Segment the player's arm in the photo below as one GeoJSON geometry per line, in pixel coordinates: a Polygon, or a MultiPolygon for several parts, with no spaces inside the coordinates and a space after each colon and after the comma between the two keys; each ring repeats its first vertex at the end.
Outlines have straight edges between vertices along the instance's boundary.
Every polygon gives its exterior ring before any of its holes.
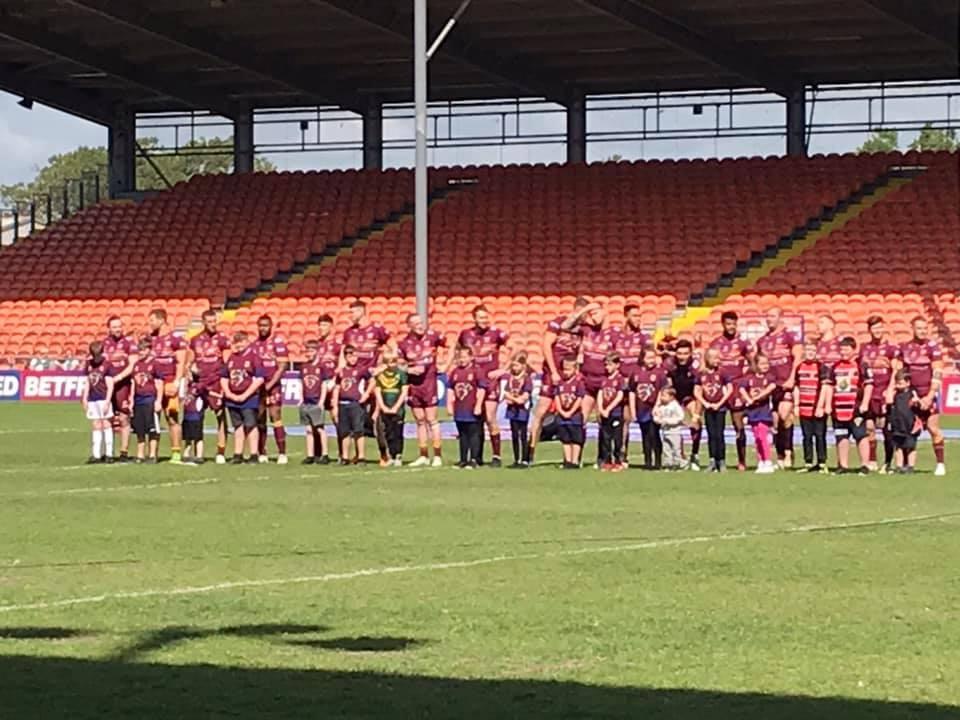
{"type": "Polygon", "coordinates": [[[559,371],[555,363],[553,355],[553,347],[559,337],[558,333],[548,328],[544,334],[542,342],[542,352],[544,361],[550,372],[552,378],[559,378],[559,371]]]}
{"type": "Polygon", "coordinates": [[[484,401],[486,397],[488,389],[486,383],[478,384],[476,396],[476,401],[474,409],[474,415],[482,415],[483,413],[484,401]]]}
{"type": "MultiPolygon", "coordinates": [[[[235,401],[237,399],[233,392],[230,390],[228,377],[221,377],[220,384],[222,396],[227,399],[235,401]]],[[[161,380],[157,380],[162,394],[163,385],[161,380]]]]}
{"type": "Polygon", "coordinates": [[[942,388],[944,371],[943,362],[942,358],[933,360],[931,364],[932,374],[930,390],[924,399],[925,403],[925,409],[931,407],[936,397],[942,388]]]}
{"type": "Polygon", "coordinates": [[[389,412],[389,408],[386,405],[383,398],[382,391],[381,387],[376,383],[373,390],[376,404],[376,408],[381,412],[385,413],[389,412]]]}
{"type": "Polygon", "coordinates": [[[700,406],[705,408],[710,409],[710,404],[705,401],[703,393],[703,389],[701,384],[697,383],[693,389],[693,394],[696,401],[700,406]]]}
{"type": "Polygon", "coordinates": [[[240,402],[246,401],[248,399],[264,385],[264,378],[260,377],[254,377],[252,383],[244,393],[236,399],[240,402]]]}
{"type": "Polygon", "coordinates": [[[186,374],[186,358],[187,352],[184,346],[182,344],[179,349],[175,351],[176,367],[176,372],[174,380],[174,383],[178,386],[186,374]]]}
{"type": "Polygon", "coordinates": [[[86,412],[88,406],[89,398],[89,382],[85,382],[83,385],[83,391],[80,398],[81,404],[85,412],[86,412]]]}
{"type": "Polygon", "coordinates": [[[455,415],[454,400],[454,388],[448,384],[446,395],[446,406],[448,414],[451,418],[455,415]]]}
{"type": "Polygon", "coordinates": [[[874,390],[874,384],[872,374],[869,368],[865,367],[862,367],[863,383],[863,390],[861,402],[859,408],[860,414],[866,414],[869,409],[870,403],[874,390]]]}
{"type": "Polygon", "coordinates": [[[107,397],[108,399],[112,397],[115,385],[115,381],[112,376],[108,376],[105,378],[106,382],[107,397]]]}
{"type": "Polygon", "coordinates": [[[624,399],[624,391],[620,390],[612,401],[606,409],[605,415],[608,416],[611,414],[612,410],[623,403],[624,399]]]}
{"type": "Polygon", "coordinates": [[[635,419],[638,417],[637,412],[637,395],[635,390],[632,386],[628,394],[628,402],[630,410],[630,417],[635,419]]]}
{"type": "Polygon", "coordinates": [[[714,409],[719,410],[730,400],[733,395],[733,385],[730,383],[725,383],[722,388],[722,392],[720,400],[714,404],[714,409]]]}
{"type": "Polygon", "coordinates": [[[155,391],[154,412],[159,414],[162,410],[162,401],[164,390],[164,385],[162,379],[154,377],[154,383],[155,391]]]}
{"type": "Polygon", "coordinates": [[[128,355],[127,364],[123,370],[114,376],[115,383],[121,382],[127,378],[132,376],[134,367],[139,360],[139,351],[134,351],[128,355]]]}
{"type": "Polygon", "coordinates": [[[283,355],[276,358],[277,366],[272,376],[265,383],[268,390],[274,388],[280,381],[282,377],[289,367],[290,361],[289,355],[283,355]]]}
{"type": "Polygon", "coordinates": [[[409,391],[409,384],[404,383],[402,387],[396,403],[390,408],[389,413],[394,414],[399,413],[406,403],[408,399],[409,391]]]}
{"type": "Polygon", "coordinates": [[[823,377],[821,394],[824,413],[828,413],[832,410],[834,398],[835,375],[833,371],[828,369],[823,377]]]}
{"type": "Polygon", "coordinates": [[[792,365],[785,389],[790,389],[794,388],[796,375],[799,367],[802,363],[803,359],[803,349],[801,343],[794,343],[791,349],[792,365]]]}

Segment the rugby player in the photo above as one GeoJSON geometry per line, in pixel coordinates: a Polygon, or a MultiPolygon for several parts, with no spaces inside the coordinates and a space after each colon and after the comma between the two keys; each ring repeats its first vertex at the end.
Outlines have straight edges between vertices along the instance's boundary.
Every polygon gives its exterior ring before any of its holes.
{"type": "Polygon", "coordinates": [[[438,410],[439,400],[437,382],[437,356],[440,350],[448,347],[444,336],[434,330],[427,328],[424,318],[413,312],[407,318],[408,333],[398,344],[398,352],[405,362],[409,381],[408,402],[416,423],[419,457],[410,465],[416,467],[431,465],[427,443],[432,440],[433,454],[432,467],[442,467],[442,446],[438,410]]]}
{"type": "Polygon", "coordinates": [[[844,337],[839,343],[840,359],[831,367],[822,362],[830,372],[825,381],[827,404],[832,410],[833,424],[837,447],[838,473],[849,472],[849,452],[851,439],[856,443],[861,462],[860,475],[869,473],[867,465],[869,454],[865,417],[868,411],[873,390],[873,380],[869,367],[861,364],[857,357],[855,340],[851,337],[844,337]]]}
{"type": "MultiPolygon", "coordinates": [[[[362,301],[358,300],[349,304],[350,324],[343,332],[341,342],[342,351],[339,366],[343,367],[345,363],[345,349],[348,345],[353,348],[359,370],[368,373],[371,378],[378,372],[382,350],[388,346],[396,351],[396,346],[389,332],[380,324],[367,321],[367,305],[362,301]]],[[[375,403],[370,392],[364,402],[365,432],[366,437],[375,437],[373,418],[375,403]]]]}
{"type": "Polygon", "coordinates": [[[563,358],[570,358],[576,361],[578,356],[582,337],[581,319],[591,304],[585,298],[579,297],[574,301],[573,310],[569,315],[557,317],[548,323],[542,342],[543,360],[541,387],[537,403],[534,410],[530,431],[530,460],[532,464],[544,419],[553,404],[555,395],[554,385],[560,378],[560,366],[563,358]]]}
{"type": "Polygon", "coordinates": [[[802,361],[802,346],[794,335],[784,324],[782,310],[777,306],[767,311],[766,318],[767,332],[757,342],[758,351],[769,359],[770,371],[776,387],[772,395],[774,426],[774,442],[778,458],[778,465],[782,468],[793,467],[793,390],[797,368],[802,361]]]}
{"type": "Polygon", "coordinates": [[[130,462],[129,449],[133,400],[132,389],[132,375],[134,367],[139,359],[139,351],[136,340],[125,334],[122,320],[117,316],[112,316],[107,320],[108,334],[102,343],[107,372],[113,378],[113,391],[111,399],[113,410],[113,429],[119,431],[119,462],[123,463],[130,462]]]}
{"type": "MultiPolygon", "coordinates": [[[[650,337],[642,331],[642,315],[639,306],[635,304],[627,304],[624,308],[624,325],[618,329],[615,350],[621,358],[621,372],[627,380],[631,381],[635,373],[639,370],[644,352],[651,341],[650,337]]],[[[633,417],[633,410],[629,401],[624,408],[623,436],[623,462],[625,466],[629,466],[629,433],[631,423],[637,418],[633,417]]]]}
{"type": "MultiPolygon", "coordinates": [[[[584,383],[585,393],[581,406],[585,424],[589,423],[590,417],[597,406],[600,393],[608,375],[605,363],[608,355],[613,352],[617,344],[617,329],[610,327],[604,327],[605,312],[598,304],[592,303],[585,308],[581,316],[582,338],[580,349],[581,364],[580,371],[584,383]]],[[[598,442],[596,467],[601,467],[601,448],[598,442]]]]}
{"type": "Polygon", "coordinates": [[[164,384],[163,411],[167,422],[171,448],[171,463],[181,463],[181,429],[179,399],[182,382],[185,376],[186,366],[186,345],[180,337],[167,330],[167,314],[164,309],[158,308],[151,311],[148,320],[154,365],[158,375],[164,384]]]}
{"type": "Polygon", "coordinates": [[[465,329],[459,334],[457,345],[471,348],[475,363],[485,376],[490,390],[484,395],[484,417],[491,443],[491,467],[501,467],[501,435],[497,412],[501,394],[495,390],[499,387],[501,349],[507,344],[509,337],[507,332],[492,325],[490,314],[486,306],[481,304],[472,309],[473,326],[465,329]]]}
{"type": "Polygon", "coordinates": [[[911,322],[913,337],[900,347],[903,366],[910,374],[912,387],[920,399],[920,405],[917,414],[930,434],[936,461],[934,475],[943,477],[946,473],[944,458],[944,437],[940,427],[938,397],[942,385],[943,371],[943,354],[939,345],[928,337],[928,322],[921,316],[916,316],[911,322]]]}
{"type": "Polygon", "coordinates": [[[641,432],[644,461],[644,468],[649,470],[662,468],[662,440],[659,427],[653,420],[653,410],[657,403],[661,390],[670,384],[666,368],[658,363],[659,355],[653,347],[647,347],[643,352],[641,365],[634,373],[630,381],[629,403],[632,417],[638,422],[641,432]]]}
{"type": "Polygon", "coordinates": [[[283,397],[281,380],[284,373],[289,368],[289,351],[283,338],[273,332],[273,319],[267,315],[262,315],[257,322],[258,338],[252,345],[253,351],[259,356],[259,363],[265,374],[264,382],[260,390],[261,399],[258,417],[258,440],[259,462],[264,463],[268,461],[266,453],[267,440],[266,435],[268,418],[273,426],[273,432],[278,451],[277,464],[287,464],[288,460],[286,453],[286,432],[283,424],[282,411],[283,397]]]}
{"type": "MultiPolygon", "coordinates": [[[[342,352],[342,345],[333,334],[333,318],[328,314],[321,314],[317,320],[318,335],[317,344],[317,354],[323,370],[322,377],[327,387],[324,404],[324,411],[332,414],[333,409],[332,400],[334,380],[342,352]]],[[[316,461],[317,465],[330,463],[328,441],[325,424],[316,429],[320,445],[319,449],[320,455],[316,461]]],[[[339,451],[339,436],[338,438],[338,453],[339,451]]]]}
{"type": "Polygon", "coordinates": [[[222,395],[222,374],[231,353],[231,343],[227,336],[218,331],[218,319],[216,311],[209,309],[201,314],[203,329],[189,341],[187,366],[195,365],[198,371],[200,395],[205,407],[212,411],[217,421],[217,445],[216,464],[226,463],[225,453],[227,437],[227,417],[222,395]]]}
{"type": "Polygon", "coordinates": [[[700,382],[699,373],[693,358],[693,345],[688,339],[681,339],[676,341],[674,348],[673,362],[668,366],[668,375],[670,382],[676,393],[677,400],[689,415],[689,430],[692,444],[690,456],[687,465],[690,470],[699,471],[698,455],[702,436],[701,406],[696,396],[695,389],[700,382]]]}
{"type": "Polygon", "coordinates": [[[739,316],[734,311],[726,311],[721,315],[722,333],[710,342],[709,348],[718,351],[720,371],[733,387],[733,392],[728,402],[732,425],[734,429],[737,457],[737,469],[743,472],[746,468],[746,454],[747,444],[746,439],[745,406],[739,390],[740,382],[751,370],[754,347],[739,332],[739,316]]]}
{"type": "Polygon", "coordinates": [[[836,335],[836,324],[834,319],[828,315],[823,315],[818,318],[817,323],[819,335],[817,346],[817,359],[828,369],[833,367],[841,358],[840,339],[836,335]]]}
{"type": "MultiPolygon", "coordinates": [[[[872,315],[867,320],[867,328],[871,339],[860,347],[860,362],[870,368],[873,376],[874,386],[866,421],[869,450],[868,469],[877,471],[877,430],[886,428],[887,409],[892,399],[888,392],[893,386],[894,364],[900,364],[901,355],[899,346],[886,340],[886,331],[883,319],[880,315],[872,315]]],[[[895,450],[891,433],[884,431],[884,462],[880,469],[881,475],[890,472],[895,450]]]]}

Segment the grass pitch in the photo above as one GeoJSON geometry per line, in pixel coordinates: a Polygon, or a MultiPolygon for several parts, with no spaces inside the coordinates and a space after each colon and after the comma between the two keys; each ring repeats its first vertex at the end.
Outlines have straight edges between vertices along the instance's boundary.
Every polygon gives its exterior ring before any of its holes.
{"type": "MultiPolygon", "coordinates": [[[[300,467],[297,452],[290,466],[83,467],[89,436],[76,406],[0,406],[0,718],[230,718],[768,718],[943,719],[960,717],[960,584],[956,570],[960,539],[960,446],[948,444],[949,477],[809,477],[801,475],[563,472],[546,466],[523,472],[300,467]]],[[[931,468],[929,445],[922,446],[922,466],[931,468]]]]}

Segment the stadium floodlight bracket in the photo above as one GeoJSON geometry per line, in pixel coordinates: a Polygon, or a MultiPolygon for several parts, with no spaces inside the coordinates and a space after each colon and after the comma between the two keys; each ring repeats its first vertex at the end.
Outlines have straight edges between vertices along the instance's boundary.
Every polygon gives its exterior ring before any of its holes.
{"type": "Polygon", "coordinates": [[[440,32],[427,51],[426,58],[428,62],[439,48],[452,30],[460,18],[466,11],[472,2],[472,0],[463,0],[457,9],[445,24],[440,32]]]}

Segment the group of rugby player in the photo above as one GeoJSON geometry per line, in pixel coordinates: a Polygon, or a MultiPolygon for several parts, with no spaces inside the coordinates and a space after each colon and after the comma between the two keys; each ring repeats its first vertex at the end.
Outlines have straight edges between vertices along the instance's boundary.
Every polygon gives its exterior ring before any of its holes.
{"type": "MultiPolygon", "coordinates": [[[[378,437],[382,466],[401,464],[404,405],[409,407],[416,425],[419,454],[413,466],[442,465],[437,376],[444,370],[448,376],[447,404],[461,439],[460,466],[471,467],[482,462],[485,424],[491,447],[490,466],[501,466],[500,404],[505,404],[511,424],[515,467],[529,467],[545,428],[555,428],[564,446],[564,468],[580,467],[585,425],[596,412],[599,430],[597,467],[616,471],[628,466],[629,426],[640,423],[645,468],[659,469],[663,447],[657,409],[673,399],[685,409],[684,425],[689,431],[689,452],[683,451],[684,467],[697,470],[703,429],[709,433],[710,471],[725,470],[724,420],[729,413],[735,435],[738,470],[747,468],[747,425],[754,426],[760,472],[793,467],[794,423],[799,418],[804,437],[804,461],[809,470],[825,469],[826,418],[832,416],[840,471],[849,468],[849,440],[857,443],[861,472],[911,466],[920,426],[929,430],[936,459],[935,474],[944,475],[944,439],[940,428],[937,401],[943,374],[941,349],[929,336],[925,318],[914,318],[911,339],[898,344],[888,340],[881,317],[868,318],[868,342],[837,337],[832,318],[817,318],[818,338],[801,341],[786,325],[780,308],[766,312],[766,332],[753,343],[741,336],[737,314],[723,313],[721,334],[697,347],[688,339],[665,338],[657,344],[641,328],[641,308],[627,305],[622,326],[609,325],[603,307],[579,297],[569,313],[550,321],[544,335],[541,386],[535,403],[531,371],[521,350],[500,364],[509,335],[492,325],[490,313],[482,304],[472,310],[472,325],[461,332],[453,348],[416,313],[407,317],[407,334],[396,342],[382,325],[368,322],[363,302],[350,304],[350,325],[337,338],[330,315],[318,318],[318,338],[307,343],[308,360],[299,366],[304,391],[300,414],[307,432],[307,463],[330,462],[324,417],[328,413],[337,429],[340,463],[362,462],[364,435],[378,437]],[[888,422],[899,389],[917,425],[906,434],[892,431],[888,422]],[[884,463],[877,463],[878,430],[884,430],[884,463]],[[773,443],[766,458],[767,426],[773,443]]],[[[203,410],[210,410],[217,419],[217,463],[226,462],[227,419],[234,427],[234,462],[266,462],[267,425],[272,423],[278,463],[287,463],[281,378],[290,367],[289,351],[267,315],[259,318],[255,338],[238,331],[230,340],[219,331],[216,311],[203,313],[203,329],[187,342],[168,330],[163,309],[149,314],[149,334],[138,343],[126,335],[120,318],[108,320],[109,336],[91,346],[85,407],[94,425],[94,461],[113,461],[111,427],[119,435],[119,459],[128,461],[132,427],[138,441],[136,460],[157,461],[158,413],[166,417],[173,461],[202,462],[203,410]],[[181,455],[186,440],[190,457],[181,455]]]]}

